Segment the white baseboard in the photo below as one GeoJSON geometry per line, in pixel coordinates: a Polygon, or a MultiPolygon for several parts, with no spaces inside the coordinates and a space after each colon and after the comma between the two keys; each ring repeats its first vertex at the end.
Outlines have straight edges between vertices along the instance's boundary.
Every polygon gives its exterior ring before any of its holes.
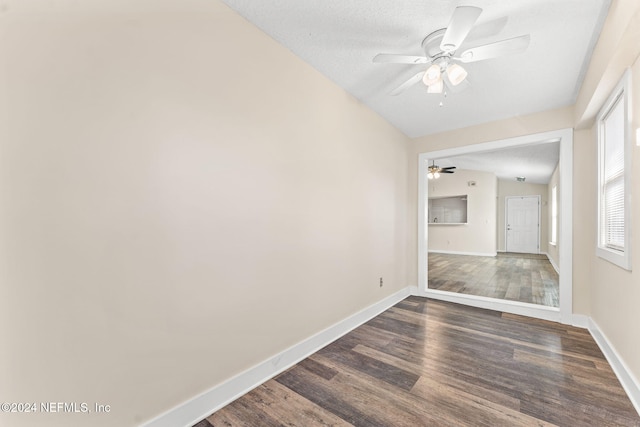
{"type": "Polygon", "coordinates": [[[493,298],[442,291],[434,289],[429,289],[425,290],[420,290],[414,293],[414,295],[439,300],[451,302],[474,307],[504,312],[546,320],[560,322],[560,312],[558,308],[544,306],[542,305],[525,303],[514,301],[501,300],[493,298]]]}
{"type": "MultiPolygon", "coordinates": [[[[460,294],[456,295],[435,290],[420,291],[416,286],[405,288],[289,348],[267,360],[156,417],[144,423],[141,427],[190,427],[244,394],[304,359],[409,296],[414,295],[453,302],[484,308],[550,320],[558,321],[557,309],[533,307],[529,304],[517,305],[505,305],[488,298],[469,296],[460,294]]],[[[574,314],[572,321],[573,326],[587,328],[602,351],[625,390],[636,410],[640,415],[640,384],[594,321],[587,316],[574,314]]]]}
{"type": "Polygon", "coordinates": [[[545,254],[547,257],[552,266],[555,270],[557,274],[560,274],[559,267],[553,259],[554,258],[550,257],[548,253],[545,253],[545,254]]]}
{"type": "Polygon", "coordinates": [[[236,376],[187,401],[151,420],[144,423],[141,427],[190,427],[244,394],[304,359],[402,300],[411,295],[410,287],[407,287],[312,336],[236,376]]]}
{"type": "Polygon", "coordinates": [[[602,351],[638,413],[640,416],[640,383],[634,376],[625,363],[620,357],[615,349],[598,326],[593,319],[589,318],[589,330],[594,339],[602,351]]]}
{"type": "Polygon", "coordinates": [[[572,314],[571,319],[571,325],[577,327],[585,329],[589,329],[589,317],[585,315],[577,314],[572,314]]]}
{"type": "Polygon", "coordinates": [[[457,251],[437,250],[428,250],[428,253],[439,253],[446,254],[461,255],[480,256],[491,257],[495,257],[497,256],[497,252],[488,253],[470,252],[457,251]]]}

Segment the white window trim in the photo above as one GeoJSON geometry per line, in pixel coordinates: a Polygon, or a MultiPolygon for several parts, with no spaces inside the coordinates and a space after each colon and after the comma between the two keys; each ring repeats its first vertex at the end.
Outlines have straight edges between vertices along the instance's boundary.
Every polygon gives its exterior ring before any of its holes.
{"type": "Polygon", "coordinates": [[[631,134],[631,73],[628,68],[625,73],[599,112],[596,123],[598,134],[598,214],[597,245],[596,252],[597,256],[627,270],[631,270],[631,185],[631,161],[632,157],[631,134]],[[624,251],[619,251],[604,246],[602,236],[602,191],[604,146],[601,139],[602,125],[603,118],[608,114],[619,98],[623,104],[625,121],[624,132],[624,184],[625,188],[624,203],[624,251]]]}

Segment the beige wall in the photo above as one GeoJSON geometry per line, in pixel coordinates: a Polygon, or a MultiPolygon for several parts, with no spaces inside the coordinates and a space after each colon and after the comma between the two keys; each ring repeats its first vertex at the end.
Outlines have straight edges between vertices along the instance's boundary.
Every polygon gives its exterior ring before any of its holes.
{"type": "Polygon", "coordinates": [[[113,2],[13,2],[0,21],[0,334],[0,396],[7,401],[97,402],[112,405],[110,415],[44,414],[0,414],[1,426],[134,426],[167,410],[408,285],[408,141],[400,132],[216,0],[113,2]]]}
{"type": "Polygon", "coordinates": [[[578,100],[592,100],[588,105],[598,105],[593,110],[585,109],[586,113],[595,114],[620,78],[627,67],[632,66],[632,109],[633,113],[632,186],[631,244],[633,272],[629,272],[595,256],[597,213],[597,190],[595,169],[597,164],[597,138],[595,126],[577,133],[576,143],[578,150],[575,154],[576,164],[576,186],[581,186],[573,193],[577,196],[574,201],[575,219],[574,225],[575,235],[574,247],[581,251],[573,254],[580,256],[574,266],[574,281],[576,271],[586,270],[581,275],[591,284],[590,303],[590,314],[638,381],[640,378],[640,341],[638,337],[640,291],[640,213],[640,149],[637,134],[640,123],[640,64],[638,57],[640,49],[640,1],[625,0],[613,2],[604,33],[596,48],[589,70],[593,86],[584,85],[578,100]]]}
{"type": "Polygon", "coordinates": [[[428,251],[486,255],[496,255],[496,176],[491,173],[465,170],[456,170],[455,174],[442,174],[439,179],[428,181],[429,191],[429,197],[467,195],[467,224],[459,225],[428,224],[428,251]],[[468,185],[468,181],[476,181],[476,186],[472,187],[468,185]]]}
{"type": "Polygon", "coordinates": [[[597,208],[597,174],[593,173],[597,165],[597,151],[595,141],[595,134],[588,130],[574,131],[574,147],[573,216],[572,220],[573,232],[573,296],[574,312],[587,315],[592,315],[592,305],[593,271],[596,248],[597,208]]]}
{"type": "Polygon", "coordinates": [[[640,49],[638,42],[640,35],[640,16],[639,12],[640,4],[637,0],[612,0],[604,26],[593,52],[583,83],[578,94],[574,109],[575,127],[581,129],[590,127],[595,116],[618,82],[622,71],[632,63],[637,56],[640,49]]]}
{"type": "Polygon", "coordinates": [[[511,180],[499,179],[498,182],[497,234],[497,241],[498,251],[505,251],[505,198],[511,196],[540,196],[540,242],[539,253],[546,253],[548,249],[548,217],[547,219],[548,204],[547,185],[522,182],[511,180]]]}

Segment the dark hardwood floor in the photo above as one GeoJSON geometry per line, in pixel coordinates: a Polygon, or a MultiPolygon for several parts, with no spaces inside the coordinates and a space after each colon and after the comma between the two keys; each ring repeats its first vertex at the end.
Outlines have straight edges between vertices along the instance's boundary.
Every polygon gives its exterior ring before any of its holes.
{"type": "Polygon", "coordinates": [[[559,307],[559,277],[546,255],[507,253],[500,253],[495,257],[474,256],[453,254],[429,253],[428,258],[429,275],[428,288],[472,295],[516,301],[553,307],[559,307]]]}
{"type": "Polygon", "coordinates": [[[361,426],[365,427],[380,426],[640,426],[640,419],[606,360],[587,330],[560,324],[416,297],[410,297],[200,422],[197,427],[224,426],[361,426]]]}

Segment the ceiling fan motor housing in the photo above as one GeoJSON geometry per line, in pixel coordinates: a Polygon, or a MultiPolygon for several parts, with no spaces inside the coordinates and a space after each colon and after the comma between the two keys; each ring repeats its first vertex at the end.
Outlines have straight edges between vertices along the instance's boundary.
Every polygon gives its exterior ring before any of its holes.
{"type": "Polygon", "coordinates": [[[453,54],[453,52],[444,52],[440,47],[441,42],[445,32],[447,28],[442,28],[431,33],[424,38],[421,44],[421,46],[424,51],[426,56],[433,61],[436,58],[444,55],[451,57],[453,54]]]}

